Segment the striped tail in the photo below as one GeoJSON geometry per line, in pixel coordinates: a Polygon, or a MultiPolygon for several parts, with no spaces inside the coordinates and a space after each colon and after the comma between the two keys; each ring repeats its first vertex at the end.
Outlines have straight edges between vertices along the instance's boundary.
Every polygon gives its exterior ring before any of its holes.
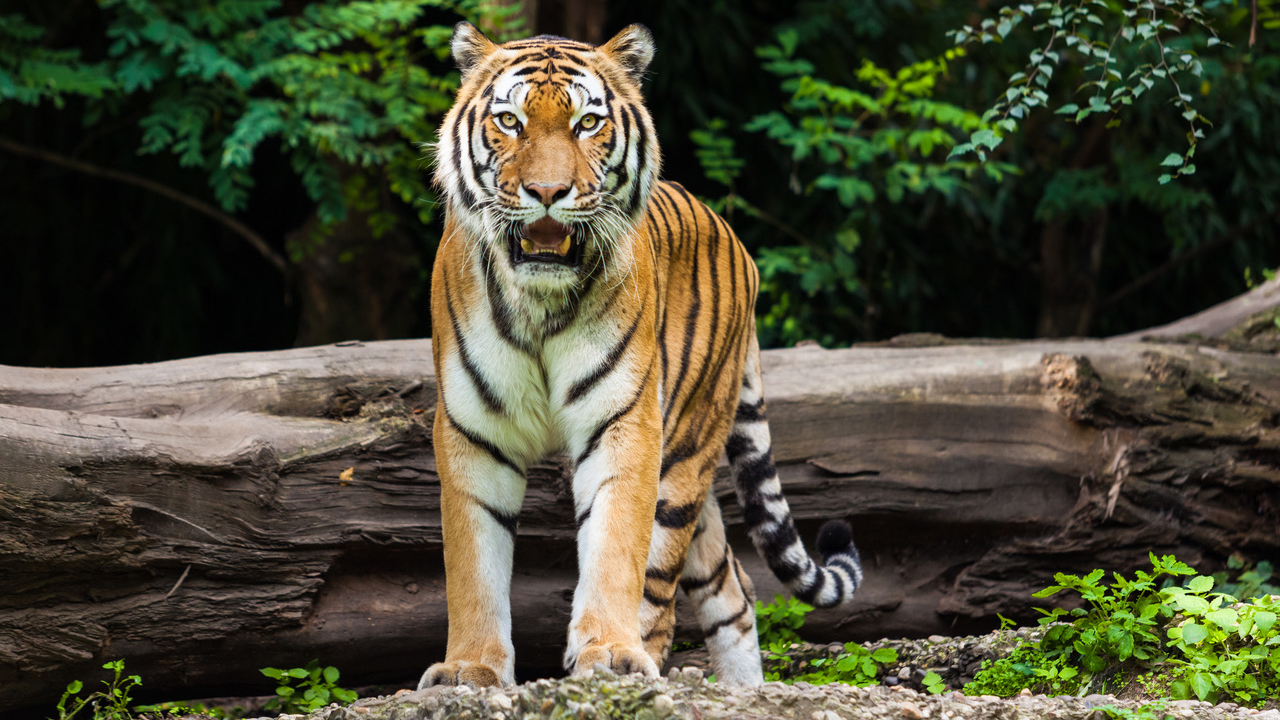
{"type": "Polygon", "coordinates": [[[829,521],[820,529],[817,547],[824,560],[821,567],[810,558],[797,532],[772,458],[771,439],[764,408],[758,344],[753,337],[748,354],[736,417],[726,445],[726,451],[737,496],[749,534],[757,550],[775,575],[799,599],[816,607],[832,607],[849,601],[862,582],[863,574],[860,556],[852,540],[852,528],[843,520],[829,521]]]}

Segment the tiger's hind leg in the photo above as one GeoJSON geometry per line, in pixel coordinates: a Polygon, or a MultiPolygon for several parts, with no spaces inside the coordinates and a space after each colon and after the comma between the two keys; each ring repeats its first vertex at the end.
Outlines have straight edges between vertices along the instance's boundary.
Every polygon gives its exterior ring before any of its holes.
{"type": "Polygon", "coordinates": [[[716,458],[708,451],[669,467],[660,484],[646,569],[641,618],[641,628],[646,651],[661,669],[669,653],[675,626],[675,606],[678,584],[692,537],[695,533],[706,492],[712,481],[716,458]]]}
{"type": "Polygon", "coordinates": [[[680,584],[694,605],[710,654],[711,664],[718,681],[746,685],[758,685],[764,681],[756,626],[754,586],[728,545],[718,503],[713,493],[708,490],[687,555],[680,584]]]}

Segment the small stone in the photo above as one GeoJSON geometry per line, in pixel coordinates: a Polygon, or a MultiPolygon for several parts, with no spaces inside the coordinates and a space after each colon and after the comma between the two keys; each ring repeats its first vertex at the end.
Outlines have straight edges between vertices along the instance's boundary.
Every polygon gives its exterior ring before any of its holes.
{"type": "Polygon", "coordinates": [[[924,716],[919,707],[910,701],[902,703],[901,708],[901,714],[904,716],[913,720],[922,720],[924,716]]]}
{"type": "Polygon", "coordinates": [[[1099,694],[1088,694],[1083,699],[1087,707],[1091,708],[1100,705],[1114,704],[1115,698],[1110,696],[1099,694]]]}
{"type": "Polygon", "coordinates": [[[701,680],[703,677],[702,671],[696,667],[686,666],[679,671],[682,677],[686,682],[695,683],[701,680]]]}
{"type": "Polygon", "coordinates": [[[931,635],[926,639],[932,643],[940,643],[945,642],[946,638],[940,635],[931,635]]]}
{"type": "Polygon", "coordinates": [[[504,694],[500,693],[495,695],[489,700],[497,707],[504,711],[509,711],[513,708],[513,704],[510,698],[504,694]]]}
{"type": "Polygon", "coordinates": [[[596,717],[596,711],[594,706],[590,703],[582,703],[578,708],[578,718],[592,718],[596,717]]]}
{"type": "Polygon", "coordinates": [[[546,698],[542,703],[540,707],[540,712],[544,713],[548,713],[554,706],[554,702],[551,698],[546,698]]]}
{"type": "Polygon", "coordinates": [[[1028,697],[1032,696],[1032,691],[1028,688],[1024,688],[1019,692],[1019,696],[1028,697]]]}
{"type": "Polygon", "coordinates": [[[1260,712],[1254,715],[1255,720],[1280,720],[1280,710],[1272,709],[1260,712]]]}
{"type": "Polygon", "coordinates": [[[654,697],[653,703],[655,712],[659,718],[664,718],[673,714],[675,707],[675,701],[669,696],[664,694],[660,694],[654,697]]]}
{"type": "Polygon", "coordinates": [[[677,681],[680,676],[680,669],[674,666],[668,669],[667,677],[668,681],[673,682],[677,681]]]}

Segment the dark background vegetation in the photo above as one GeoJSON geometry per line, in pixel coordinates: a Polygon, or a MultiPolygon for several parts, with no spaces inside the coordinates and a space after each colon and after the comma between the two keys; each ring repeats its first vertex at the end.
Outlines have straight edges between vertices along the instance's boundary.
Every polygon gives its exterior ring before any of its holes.
{"type": "MultiPolygon", "coordinates": [[[[536,0],[519,9],[526,29],[601,42],[632,21],[650,26],[659,46],[645,91],[664,146],[664,174],[709,199],[726,196],[726,184],[707,177],[690,134],[718,121],[741,166],[730,190],[760,213],[733,212],[733,226],[756,253],[785,247],[801,265],[769,272],[759,311],[766,346],[812,338],[833,346],[915,332],[1010,338],[1115,334],[1167,322],[1238,294],[1280,263],[1276,226],[1280,200],[1280,59],[1268,1],[1252,47],[1248,4],[1203,3],[1225,44],[1201,51],[1205,73],[1189,90],[1210,126],[1196,152],[1196,174],[1158,185],[1161,158],[1186,149],[1186,127],[1160,87],[1117,116],[1096,116],[1075,124],[1040,108],[990,156],[1017,170],[998,181],[976,171],[952,192],[928,191],[847,208],[813,182],[824,170],[821,158],[794,160],[788,148],[745,126],[760,115],[783,110],[790,98],[754,51],[790,31],[817,78],[856,87],[855,72],[865,58],[890,72],[955,47],[948,31],[992,17],[1000,5],[983,2],[816,0],[799,3],[655,0],[536,0]],[[833,272],[833,237],[849,226],[861,229],[857,243],[833,272]]],[[[349,201],[345,220],[326,216],[292,164],[297,150],[270,136],[255,147],[247,203],[229,210],[210,187],[211,166],[183,166],[172,149],[142,154],[145,119],[159,96],[189,91],[176,73],[148,91],[75,94],[29,102],[0,100],[0,264],[7,282],[0,310],[0,364],[66,366],[117,364],[338,341],[430,335],[427,280],[442,217],[426,189],[406,204],[370,167],[315,152],[344,189],[358,175],[369,189],[364,206],[349,201]],[[128,173],[213,206],[264,238],[284,272],[224,222],[135,184],[76,171],[67,161],[128,173]],[[371,234],[369,218],[378,215],[395,219],[392,231],[371,234]]],[[[82,64],[113,63],[109,33],[121,3],[8,1],[0,15],[20,17],[46,31],[34,41],[0,33],[0,68],[13,74],[30,47],[77,49],[82,64]]],[[[973,46],[938,79],[936,99],[979,113],[996,101],[1040,40],[1024,25],[999,43],[973,46]]],[[[492,12],[466,5],[426,7],[402,30],[450,25],[464,15],[495,28],[492,12]]],[[[1047,88],[1053,106],[1079,101],[1085,70],[1064,62],[1047,88]]],[[[420,118],[377,140],[412,148],[411,141],[427,141],[440,108],[424,108],[420,118]]],[[[230,102],[214,112],[206,142],[214,146],[241,108],[230,102]]],[[[446,79],[452,68],[437,52],[414,52],[408,61],[446,79]]],[[[334,3],[287,0],[267,9],[269,17],[288,17],[334,3]]],[[[272,96],[274,86],[261,82],[245,89],[245,98],[272,96]]],[[[872,184],[883,166],[873,162],[857,168],[872,184]]],[[[946,147],[915,159],[941,165],[946,147]]],[[[246,3],[205,3],[210,13],[246,3]]],[[[1205,33],[1187,25],[1188,44],[1205,33]]],[[[333,50],[359,48],[358,37],[333,50]]],[[[418,160],[424,183],[430,165],[418,160]]]]}

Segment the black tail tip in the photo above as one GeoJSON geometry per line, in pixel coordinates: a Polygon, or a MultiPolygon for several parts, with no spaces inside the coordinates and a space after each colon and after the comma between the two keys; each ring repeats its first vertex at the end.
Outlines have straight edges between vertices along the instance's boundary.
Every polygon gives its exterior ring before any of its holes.
{"type": "Polygon", "coordinates": [[[853,548],[853,540],[851,524],[843,520],[832,520],[824,524],[819,531],[817,542],[818,549],[824,559],[836,554],[848,554],[853,548]]]}

